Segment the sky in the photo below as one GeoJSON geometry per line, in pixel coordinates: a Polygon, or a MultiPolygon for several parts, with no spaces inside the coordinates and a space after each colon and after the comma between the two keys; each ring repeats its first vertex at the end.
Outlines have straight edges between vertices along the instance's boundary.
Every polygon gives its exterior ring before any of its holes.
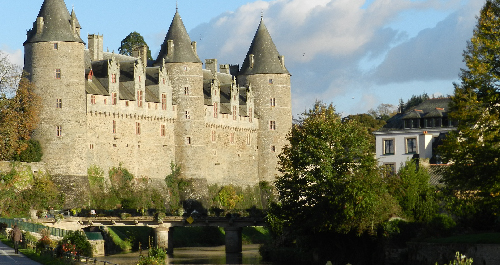
{"type": "MultiPolygon", "coordinates": [[[[201,60],[216,58],[219,64],[242,64],[262,16],[280,54],[285,56],[285,64],[292,76],[292,109],[295,116],[310,108],[317,100],[333,104],[343,116],[366,112],[382,104],[397,105],[400,99],[406,102],[413,95],[445,96],[453,94],[453,82],[459,82],[460,69],[465,67],[462,54],[477,22],[477,17],[486,0],[268,0],[264,1],[234,0],[147,0],[143,1],[129,0],[64,0],[69,10],[73,8],[82,27],[82,40],[87,40],[87,34],[104,34],[104,49],[117,52],[121,42],[130,32],[137,31],[142,35],[149,46],[155,60],[175,12],[176,5],[192,40],[197,42],[197,51],[201,60]]],[[[23,65],[23,43],[26,39],[26,33],[36,19],[43,0],[0,0],[0,50],[8,55],[12,62],[23,65]]]]}

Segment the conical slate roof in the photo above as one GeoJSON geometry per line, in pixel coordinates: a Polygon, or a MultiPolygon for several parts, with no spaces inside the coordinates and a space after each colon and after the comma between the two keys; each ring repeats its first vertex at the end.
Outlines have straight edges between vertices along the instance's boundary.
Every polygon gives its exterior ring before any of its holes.
{"type": "Polygon", "coordinates": [[[162,44],[160,52],[156,61],[155,65],[163,63],[162,62],[163,57],[167,63],[193,62],[197,63],[201,63],[201,61],[193,49],[191,44],[191,40],[182,21],[182,19],[177,10],[173,19],[163,44],[162,44]],[[168,47],[168,43],[169,39],[173,41],[173,50],[169,54],[168,47]]]}
{"type": "Polygon", "coordinates": [[[28,32],[28,37],[25,43],[29,43],[53,41],[76,42],[84,43],[82,39],[74,33],[71,27],[71,18],[67,8],[63,0],[45,0],[37,17],[43,17],[44,26],[41,34],[37,34],[37,23],[35,22],[32,29],[28,32]]]}
{"type": "Polygon", "coordinates": [[[282,64],[279,58],[279,53],[262,19],[253,40],[249,50],[246,56],[239,74],[245,75],[258,74],[289,74],[288,70],[282,64]],[[250,55],[253,54],[253,61],[254,59],[253,68],[250,62],[250,55]]]}

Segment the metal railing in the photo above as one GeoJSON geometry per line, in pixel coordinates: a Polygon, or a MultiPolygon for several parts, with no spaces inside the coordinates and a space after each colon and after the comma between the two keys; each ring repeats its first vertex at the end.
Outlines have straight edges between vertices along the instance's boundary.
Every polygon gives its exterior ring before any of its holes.
{"type": "Polygon", "coordinates": [[[38,233],[43,229],[47,229],[49,230],[51,235],[55,236],[62,237],[66,236],[69,231],[67,230],[58,228],[50,227],[39,224],[34,223],[26,222],[21,219],[12,219],[0,218],[0,223],[6,223],[9,228],[13,228],[16,225],[22,230],[30,232],[38,233]]]}

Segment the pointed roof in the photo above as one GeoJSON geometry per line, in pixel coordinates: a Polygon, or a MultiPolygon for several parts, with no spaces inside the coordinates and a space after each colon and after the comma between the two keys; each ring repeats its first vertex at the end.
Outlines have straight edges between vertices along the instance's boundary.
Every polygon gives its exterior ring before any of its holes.
{"type": "Polygon", "coordinates": [[[63,0],[45,0],[37,17],[42,17],[44,22],[41,34],[36,33],[40,31],[37,27],[37,22],[35,22],[32,29],[28,31],[28,37],[26,43],[30,43],[52,41],[78,42],[83,43],[83,40],[78,35],[74,33],[71,24],[71,18],[67,8],[63,0]]]}
{"type": "Polygon", "coordinates": [[[155,63],[155,65],[162,63],[162,59],[164,58],[165,62],[169,63],[190,62],[201,63],[201,61],[196,53],[192,47],[190,38],[188,34],[180,16],[177,9],[175,14],[166,36],[164,42],[161,46],[161,50],[155,63]],[[169,52],[168,42],[169,40],[173,41],[173,51],[169,52]]]}
{"type": "Polygon", "coordinates": [[[75,21],[75,25],[77,28],[81,28],[81,26],[76,16],[76,14],[73,8],[71,14],[71,19],[75,21]]]}
{"type": "Polygon", "coordinates": [[[289,74],[288,70],[282,64],[279,57],[280,55],[266,27],[262,18],[249,50],[246,56],[239,74],[245,75],[258,74],[289,74]],[[253,68],[250,61],[251,53],[253,56],[253,68]]]}

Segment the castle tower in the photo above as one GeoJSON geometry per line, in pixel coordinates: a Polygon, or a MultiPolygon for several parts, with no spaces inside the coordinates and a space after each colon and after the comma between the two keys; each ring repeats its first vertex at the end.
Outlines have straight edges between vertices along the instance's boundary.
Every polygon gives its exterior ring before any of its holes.
{"type": "Polygon", "coordinates": [[[181,174],[186,177],[191,178],[203,178],[205,174],[201,161],[206,160],[205,150],[209,137],[205,135],[204,118],[204,106],[203,83],[202,63],[197,55],[195,42],[191,42],[190,38],[186,30],[177,9],[155,64],[157,66],[164,63],[172,84],[173,94],[173,102],[176,106],[177,114],[174,132],[175,144],[175,162],[181,166],[181,174]]]}
{"type": "Polygon", "coordinates": [[[36,92],[41,98],[42,107],[40,115],[40,123],[34,134],[34,138],[40,141],[44,153],[42,160],[51,174],[58,175],[68,175],[81,176],[86,174],[85,150],[86,138],[86,116],[84,54],[85,44],[79,35],[80,27],[74,11],[71,16],[63,0],[45,0],[31,30],[27,34],[27,39],[24,44],[25,50],[25,64],[24,69],[29,75],[30,80],[36,85],[36,92]]]}
{"type": "Polygon", "coordinates": [[[284,64],[284,57],[279,54],[275,45],[262,19],[260,23],[251,45],[238,76],[238,81],[240,85],[251,86],[254,95],[255,115],[260,119],[259,128],[258,150],[259,152],[259,174],[260,180],[273,181],[275,177],[279,172],[277,169],[278,155],[281,151],[283,146],[287,143],[286,137],[292,126],[291,101],[291,94],[290,75],[284,64]]]}

